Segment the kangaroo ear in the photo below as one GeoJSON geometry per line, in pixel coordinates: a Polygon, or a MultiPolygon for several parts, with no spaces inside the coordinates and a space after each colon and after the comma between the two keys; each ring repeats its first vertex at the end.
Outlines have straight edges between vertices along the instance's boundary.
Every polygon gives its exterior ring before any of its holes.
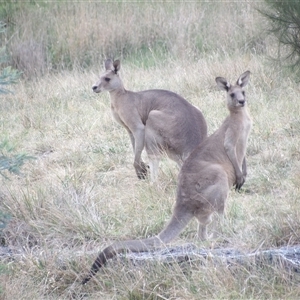
{"type": "Polygon", "coordinates": [[[117,73],[120,69],[120,60],[115,60],[113,63],[113,65],[114,69],[113,69],[116,75],[117,73]]]}
{"type": "Polygon", "coordinates": [[[243,87],[247,85],[249,81],[250,73],[250,71],[247,71],[245,72],[241,75],[240,76],[238,80],[237,81],[237,85],[240,85],[238,86],[243,87]]]}
{"type": "Polygon", "coordinates": [[[113,70],[113,63],[111,59],[107,59],[104,63],[105,69],[106,71],[113,70]]]}
{"type": "Polygon", "coordinates": [[[227,91],[230,89],[231,85],[225,78],[221,77],[218,77],[215,79],[217,84],[219,87],[220,88],[227,91]]]}

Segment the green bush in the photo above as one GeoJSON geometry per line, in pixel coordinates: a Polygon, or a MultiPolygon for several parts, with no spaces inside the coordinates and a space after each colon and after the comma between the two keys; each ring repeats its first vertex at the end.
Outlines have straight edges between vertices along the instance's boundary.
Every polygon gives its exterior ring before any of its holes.
{"type": "MultiPolygon", "coordinates": [[[[0,73],[0,94],[6,94],[10,92],[10,91],[11,90],[7,89],[7,86],[12,84],[16,82],[20,75],[18,71],[13,69],[9,66],[6,66],[0,73]]],[[[6,64],[8,59],[6,55],[5,54],[5,47],[1,47],[3,48],[0,48],[0,66],[6,64]]],[[[0,21],[0,35],[5,33],[5,23],[0,21]]]]}
{"type": "MultiPolygon", "coordinates": [[[[26,159],[31,158],[24,154],[19,154],[9,157],[5,154],[3,152],[4,149],[8,150],[8,152],[12,149],[7,148],[8,144],[8,141],[3,141],[5,142],[0,143],[0,175],[5,176],[3,173],[4,170],[7,170],[12,173],[18,174],[20,168],[23,164],[26,159]]],[[[0,74],[0,94],[6,94],[11,92],[7,87],[12,84],[16,82],[20,75],[18,71],[13,69],[9,66],[8,66],[2,70],[0,74]]],[[[5,49],[1,49],[0,56],[0,63],[4,63],[8,60],[5,55],[5,49]]],[[[0,34],[3,34],[5,31],[5,23],[0,22],[0,34]]]]}
{"type": "MultiPolygon", "coordinates": [[[[18,174],[20,174],[20,167],[24,164],[25,160],[31,159],[34,157],[28,156],[25,154],[15,154],[9,157],[0,153],[0,175],[4,176],[6,178],[8,177],[2,172],[5,170],[6,170],[11,173],[18,174]]],[[[1,152],[1,148],[2,144],[0,144],[0,150],[1,152]]]]}
{"type": "Polygon", "coordinates": [[[267,8],[266,10],[261,12],[269,19],[271,25],[270,32],[274,34],[277,39],[279,43],[278,59],[286,62],[288,67],[299,76],[300,74],[299,68],[300,64],[300,1],[280,1],[266,0],[267,8]]]}

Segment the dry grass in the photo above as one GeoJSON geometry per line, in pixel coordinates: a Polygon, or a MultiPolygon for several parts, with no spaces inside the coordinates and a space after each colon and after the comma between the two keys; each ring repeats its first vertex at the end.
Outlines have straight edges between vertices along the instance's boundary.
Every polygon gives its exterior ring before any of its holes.
{"type": "Polygon", "coordinates": [[[191,1],[187,6],[185,2],[170,2],[142,1],[137,2],[121,1],[93,1],[88,4],[79,1],[75,4],[71,2],[60,1],[38,5],[18,4],[19,9],[12,10],[13,4],[2,5],[2,11],[13,10],[9,16],[8,31],[10,35],[6,40],[6,44],[11,55],[13,63],[24,72],[25,77],[31,78],[46,73],[50,70],[55,70],[91,67],[108,56],[132,59],[138,64],[145,66],[153,65],[153,53],[160,58],[165,58],[171,55],[180,58],[196,59],[209,56],[217,47],[220,53],[233,53],[237,50],[245,52],[260,53],[265,52],[265,34],[261,29],[264,22],[255,9],[260,3],[244,2],[242,6],[234,3],[191,1]],[[137,63],[137,57],[141,58],[137,63]]]}
{"type": "MultiPolygon", "coordinates": [[[[10,213],[13,218],[3,233],[6,245],[24,251],[21,261],[6,262],[6,271],[0,274],[1,299],[69,299],[85,295],[87,299],[237,299],[295,299],[300,297],[299,276],[277,266],[264,265],[250,268],[236,266],[231,268],[196,262],[168,265],[150,263],[136,267],[112,261],[84,288],[74,284],[89,268],[95,256],[88,252],[99,250],[117,239],[146,237],[158,233],[169,218],[175,197],[178,168],[166,158],[161,165],[158,185],[150,185],[148,181],[138,181],[132,165],[133,155],[126,131],[112,120],[108,94],[92,94],[91,87],[102,68],[100,64],[85,72],[81,67],[72,71],[63,71],[29,81],[22,80],[14,88],[16,94],[4,96],[0,104],[2,113],[0,140],[7,139],[16,153],[25,153],[35,156],[35,160],[28,161],[22,170],[22,176],[10,176],[10,180],[1,179],[0,210],[10,213]],[[67,257],[69,261],[63,265],[60,260],[67,257]]],[[[179,40],[163,61],[155,52],[134,60],[134,55],[122,60],[122,75],[126,88],[136,91],[151,88],[165,88],[179,93],[201,109],[206,117],[210,133],[217,129],[227,113],[224,103],[225,94],[216,88],[215,76],[223,76],[233,81],[248,68],[252,73],[247,92],[250,110],[254,123],[248,146],[248,164],[249,174],[242,193],[231,192],[227,204],[227,216],[222,233],[226,242],[217,243],[210,241],[198,246],[212,248],[225,246],[250,251],[300,243],[299,186],[300,129],[299,116],[299,85],[280,69],[270,63],[268,56],[275,48],[271,40],[266,40],[264,53],[259,55],[250,49],[232,51],[225,31],[241,37],[241,27],[249,33],[256,27],[257,16],[249,2],[239,7],[241,14],[233,13],[234,4],[230,5],[224,17],[226,30],[219,21],[212,21],[212,11],[206,11],[199,26],[196,16],[197,3],[181,5],[178,23],[166,17],[172,10],[161,7],[154,16],[170,29],[159,33],[169,37],[171,29],[182,30],[189,27],[184,21],[209,32],[201,38],[207,40],[208,35],[216,36],[212,50],[195,58],[199,53],[193,50],[194,40],[185,48],[196,56],[182,55],[174,56],[184,44],[179,40]],[[233,20],[238,21],[235,29],[233,20]],[[204,29],[203,22],[209,23],[204,29]]],[[[124,31],[128,23],[141,19],[151,28],[150,12],[156,7],[153,1],[143,18],[132,11],[132,20],[124,13],[132,6],[126,4],[118,11],[122,16],[124,31]]],[[[82,20],[91,13],[91,24],[95,24],[101,43],[108,43],[108,34],[101,35],[106,28],[98,28],[99,17],[92,7],[79,10],[82,20]]],[[[71,22],[64,33],[59,27],[61,42],[68,31],[71,39],[84,43],[89,31],[88,23],[82,23],[86,35],[78,36],[78,32],[70,33],[69,28],[75,31],[79,28],[71,22]]],[[[195,242],[196,224],[194,220],[173,244],[195,242]]],[[[108,22],[113,15],[106,13],[100,15],[108,22]]],[[[128,33],[127,37],[134,45],[136,36],[128,33]]],[[[216,3],[216,16],[220,16],[221,10],[216,3]]],[[[53,14],[62,19],[55,7],[53,14]]],[[[240,39],[231,43],[246,44],[240,39]]],[[[115,8],[102,4],[107,10],[115,8]]]]}

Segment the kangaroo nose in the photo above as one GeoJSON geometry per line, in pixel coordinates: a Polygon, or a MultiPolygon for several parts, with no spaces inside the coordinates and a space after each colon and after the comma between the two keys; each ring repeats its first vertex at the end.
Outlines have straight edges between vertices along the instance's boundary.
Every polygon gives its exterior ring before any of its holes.
{"type": "Polygon", "coordinates": [[[245,101],[246,100],[238,100],[239,104],[244,105],[245,101]]]}
{"type": "Polygon", "coordinates": [[[94,92],[97,88],[97,86],[94,86],[92,88],[94,92]]]}

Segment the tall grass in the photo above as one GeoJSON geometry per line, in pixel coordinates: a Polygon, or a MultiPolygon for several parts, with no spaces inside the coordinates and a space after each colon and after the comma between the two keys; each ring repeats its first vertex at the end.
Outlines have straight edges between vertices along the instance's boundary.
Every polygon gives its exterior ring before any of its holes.
{"type": "Polygon", "coordinates": [[[26,3],[15,5],[9,4],[1,4],[3,16],[9,15],[8,32],[6,40],[8,51],[11,55],[13,63],[28,77],[44,74],[51,70],[74,69],[74,67],[89,68],[100,63],[106,57],[130,58],[140,64],[148,66],[154,65],[153,54],[159,58],[169,57],[197,59],[214,51],[219,47],[220,52],[232,54],[236,51],[242,51],[263,52],[265,47],[261,28],[262,20],[257,23],[259,16],[251,2],[239,5],[235,3],[207,2],[198,1],[186,3],[182,2],[169,2],[145,1],[129,2],[125,1],[111,2],[78,2],[74,3],[61,1],[49,4],[38,1],[35,5],[26,3]]]}
{"type": "Polygon", "coordinates": [[[210,133],[217,129],[226,115],[225,94],[216,88],[215,76],[223,76],[234,82],[241,73],[249,69],[252,73],[247,92],[249,107],[254,122],[247,153],[249,174],[242,193],[231,192],[226,205],[227,216],[222,229],[223,240],[201,243],[196,241],[196,221],[191,222],[174,244],[193,242],[202,247],[211,248],[226,247],[248,252],[282,246],[299,244],[300,229],[299,206],[299,149],[300,145],[299,122],[299,87],[288,75],[267,59],[276,46],[271,39],[260,40],[263,33],[263,22],[251,2],[225,4],[218,2],[208,3],[194,2],[158,3],[154,1],[134,3],[56,3],[25,6],[14,12],[14,34],[7,43],[7,48],[31,40],[42,45],[44,69],[39,70],[45,75],[34,77],[39,72],[25,72],[32,80],[21,80],[14,88],[14,94],[5,95],[0,102],[1,120],[0,141],[9,140],[15,151],[36,157],[24,165],[20,176],[11,176],[10,181],[1,177],[0,210],[12,217],[2,235],[2,243],[21,255],[14,261],[7,259],[1,262],[7,267],[0,275],[0,299],[66,299],[84,297],[91,299],[295,299],[299,298],[299,276],[278,265],[263,264],[252,267],[216,265],[209,261],[203,265],[199,261],[167,265],[158,262],[135,266],[113,260],[85,288],[74,285],[88,270],[98,250],[116,240],[151,236],[159,232],[170,217],[175,198],[178,169],[171,161],[164,159],[160,168],[159,183],[155,185],[137,179],[132,164],[133,158],[130,142],[125,130],[111,119],[109,95],[92,93],[91,87],[101,70],[102,59],[107,55],[121,58],[122,65],[121,74],[126,88],[136,91],[151,88],[163,88],[177,92],[201,109],[207,121],[210,133]]]}

